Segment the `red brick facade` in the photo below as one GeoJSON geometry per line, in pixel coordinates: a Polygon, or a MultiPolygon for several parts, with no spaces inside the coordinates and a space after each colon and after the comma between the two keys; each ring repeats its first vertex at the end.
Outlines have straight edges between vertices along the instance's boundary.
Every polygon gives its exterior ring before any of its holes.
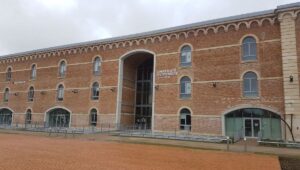
{"type": "MultiPolygon", "coordinates": [[[[13,113],[13,122],[24,122],[25,113],[28,108],[32,109],[32,121],[43,122],[47,111],[59,107],[67,109],[71,112],[71,127],[82,127],[89,126],[89,113],[92,108],[98,109],[98,124],[105,124],[114,127],[118,121],[117,117],[121,116],[119,122],[128,125],[133,124],[135,97],[134,89],[135,69],[143,55],[138,56],[130,61],[130,52],[134,51],[149,52],[153,53],[155,74],[154,91],[153,131],[170,131],[179,130],[179,113],[181,108],[189,108],[192,113],[192,133],[216,135],[224,135],[223,115],[234,108],[252,107],[265,108],[280,114],[285,114],[285,98],[283,80],[283,67],[281,41],[281,23],[278,19],[279,12],[266,15],[261,15],[213,24],[190,28],[183,31],[179,30],[141,37],[134,37],[129,39],[105,43],[93,43],[76,47],[60,48],[27,54],[14,55],[9,57],[0,58],[0,95],[3,96],[5,87],[10,89],[9,102],[0,101],[0,108],[10,108],[13,113]],[[259,97],[250,99],[243,97],[243,74],[248,71],[252,71],[258,74],[259,97]],[[254,36],[257,41],[257,60],[249,62],[241,61],[242,49],[242,40],[247,36],[254,36]],[[189,76],[192,81],[192,91],[190,99],[184,100],[179,98],[179,81],[182,76],[189,76]],[[192,67],[180,67],[180,48],[185,44],[189,44],[192,48],[192,67]],[[123,79],[122,94],[122,105],[118,106],[119,80],[119,68],[120,58],[129,53],[128,59],[124,63],[124,74],[127,79],[123,79]],[[102,58],[101,73],[98,77],[93,74],[93,60],[97,55],[102,58]],[[91,85],[97,81],[100,85],[100,100],[91,100],[91,85]],[[57,73],[60,60],[65,60],[67,64],[66,78],[60,78],[57,73]],[[56,101],[56,90],[59,84],[63,84],[65,88],[64,101],[56,101]],[[177,75],[166,77],[159,77],[158,72],[162,70],[169,70],[176,69],[177,75]],[[35,90],[34,102],[27,102],[28,89],[32,85],[35,90]],[[37,76],[35,80],[30,80],[30,71],[33,64],[37,65],[37,76]],[[12,67],[12,81],[5,81],[6,72],[8,67],[12,67]],[[118,107],[120,108],[121,115],[118,115],[118,107]]],[[[300,58],[300,25],[299,8],[287,10],[296,16],[296,42],[298,61],[300,58]]],[[[295,112],[297,119],[294,129],[299,139],[300,115],[295,112]]]]}

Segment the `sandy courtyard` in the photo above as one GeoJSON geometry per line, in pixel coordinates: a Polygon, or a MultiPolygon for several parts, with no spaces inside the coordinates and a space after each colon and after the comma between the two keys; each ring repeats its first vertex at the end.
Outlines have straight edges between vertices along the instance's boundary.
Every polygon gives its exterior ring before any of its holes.
{"type": "Polygon", "coordinates": [[[0,134],[0,170],[34,170],[36,169],[43,170],[47,169],[52,170],[62,170],[117,169],[161,169],[166,170],[198,169],[209,170],[213,169],[224,170],[280,170],[280,165],[277,157],[274,156],[226,152],[192,149],[162,146],[124,143],[97,141],[91,141],[75,139],[66,139],[51,137],[36,136],[16,134],[0,134]]]}

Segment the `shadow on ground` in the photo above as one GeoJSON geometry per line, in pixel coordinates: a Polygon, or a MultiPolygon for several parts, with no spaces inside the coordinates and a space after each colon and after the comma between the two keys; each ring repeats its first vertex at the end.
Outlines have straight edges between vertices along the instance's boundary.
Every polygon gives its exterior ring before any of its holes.
{"type": "Polygon", "coordinates": [[[300,170],[300,158],[283,157],[279,157],[279,159],[282,170],[300,170]]]}

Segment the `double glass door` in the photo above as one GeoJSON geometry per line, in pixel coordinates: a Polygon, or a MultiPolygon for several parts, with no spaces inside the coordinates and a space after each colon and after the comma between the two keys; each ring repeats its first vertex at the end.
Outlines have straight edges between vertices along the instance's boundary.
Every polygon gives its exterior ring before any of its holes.
{"type": "Polygon", "coordinates": [[[259,132],[261,128],[261,123],[260,119],[256,118],[245,118],[244,121],[244,127],[245,133],[244,131],[245,137],[258,137],[259,132]]]}

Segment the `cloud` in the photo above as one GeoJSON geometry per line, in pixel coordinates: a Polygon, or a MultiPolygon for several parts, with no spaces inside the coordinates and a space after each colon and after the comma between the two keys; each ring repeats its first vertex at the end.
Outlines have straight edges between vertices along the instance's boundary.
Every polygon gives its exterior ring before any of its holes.
{"type": "Polygon", "coordinates": [[[1,23],[0,30],[0,55],[25,51],[54,46],[93,40],[112,37],[148,31],[175,26],[196,22],[212,19],[269,9],[274,9],[277,5],[295,2],[297,0],[255,0],[249,1],[231,0],[154,0],[91,0],[33,0],[29,1],[25,0],[2,0],[0,3],[0,9],[1,13],[0,18],[1,23]]]}

